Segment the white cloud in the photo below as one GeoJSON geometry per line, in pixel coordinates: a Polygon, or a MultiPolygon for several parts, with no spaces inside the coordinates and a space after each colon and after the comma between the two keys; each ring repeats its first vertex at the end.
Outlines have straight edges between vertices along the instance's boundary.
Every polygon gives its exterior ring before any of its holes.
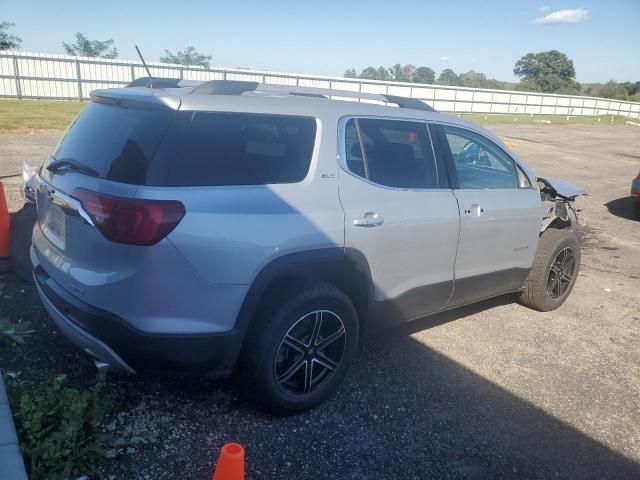
{"type": "Polygon", "coordinates": [[[543,6],[538,9],[541,12],[545,12],[550,10],[552,8],[549,6],[543,6]]]}
{"type": "Polygon", "coordinates": [[[570,9],[554,11],[543,17],[533,20],[533,23],[540,24],[550,24],[573,23],[581,22],[589,19],[589,10],[582,8],[578,8],[576,9],[570,9]]]}
{"type": "Polygon", "coordinates": [[[472,63],[477,63],[478,61],[477,59],[473,58],[471,60],[472,63]]]}
{"type": "Polygon", "coordinates": [[[448,61],[449,59],[449,57],[447,56],[442,56],[441,58],[440,56],[440,61],[448,61]]]}

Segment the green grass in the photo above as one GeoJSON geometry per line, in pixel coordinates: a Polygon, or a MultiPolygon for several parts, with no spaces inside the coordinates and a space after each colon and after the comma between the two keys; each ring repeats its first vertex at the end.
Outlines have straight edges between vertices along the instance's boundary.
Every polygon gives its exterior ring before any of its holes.
{"type": "Polygon", "coordinates": [[[630,120],[640,122],[640,120],[619,116],[604,115],[596,116],[536,115],[519,115],[497,114],[459,114],[460,117],[469,121],[483,125],[512,124],[550,124],[554,125],[563,124],[596,125],[610,125],[613,118],[613,125],[623,125],[630,120]]]}
{"type": "Polygon", "coordinates": [[[85,106],[87,102],[73,101],[22,100],[0,100],[0,133],[20,133],[29,132],[60,131],[66,129],[76,116],[85,106]]]}

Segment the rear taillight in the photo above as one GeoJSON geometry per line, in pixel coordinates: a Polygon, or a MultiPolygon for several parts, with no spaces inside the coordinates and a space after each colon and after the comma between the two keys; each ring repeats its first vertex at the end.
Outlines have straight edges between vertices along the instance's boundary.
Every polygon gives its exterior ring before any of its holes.
{"type": "Polygon", "coordinates": [[[108,195],[87,190],[83,188],[76,188],[71,195],[80,201],[84,209],[104,236],[114,242],[138,245],[153,245],[170,233],[178,224],[185,214],[184,205],[178,201],[132,199],[108,195]]]}

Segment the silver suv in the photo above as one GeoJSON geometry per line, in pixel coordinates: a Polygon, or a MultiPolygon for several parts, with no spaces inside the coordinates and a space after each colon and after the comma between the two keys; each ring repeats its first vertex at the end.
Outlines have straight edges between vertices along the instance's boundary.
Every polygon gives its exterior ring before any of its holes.
{"type": "Polygon", "coordinates": [[[179,81],[142,79],[130,87],[92,92],[92,101],[76,119],[34,179],[38,216],[30,255],[37,287],[44,305],[61,331],[96,360],[131,372],[157,370],[225,376],[235,371],[245,391],[273,409],[288,411],[306,409],[323,401],[337,389],[355,356],[361,332],[400,323],[506,293],[517,293],[522,304],[546,312],[563,304],[576,281],[581,251],[569,216],[579,189],[558,181],[539,178],[495,136],[473,124],[435,111],[419,100],[390,96],[242,82],[216,81],[186,85],[179,81]]]}

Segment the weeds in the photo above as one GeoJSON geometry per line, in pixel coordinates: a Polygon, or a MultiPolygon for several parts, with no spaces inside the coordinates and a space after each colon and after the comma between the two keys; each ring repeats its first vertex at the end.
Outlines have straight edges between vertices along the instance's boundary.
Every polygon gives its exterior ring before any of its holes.
{"type": "Polygon", "coordinates": [[[29,329],[30,323],[22,320],[15,324],[5,319],[0,319],[0,341],[4,340],[12,342],[16,344],[23,345],[25,342],[25,338],[35,332],[29,329]]]}
{"type": "Polygon", "coordinates": [[[27,392],[15,382],[9,382],[9,393],[21,449],[25,460],[30,480],[64,480],[77,477],[84,474],[93,477],[102,477],[99,467],[104,457],[102,442],[97,428],[104,416],[104,405],[100,395],[100,383],[86,391],[66,386],[66,376],[60,375],[50,384],[27,392]]]}

